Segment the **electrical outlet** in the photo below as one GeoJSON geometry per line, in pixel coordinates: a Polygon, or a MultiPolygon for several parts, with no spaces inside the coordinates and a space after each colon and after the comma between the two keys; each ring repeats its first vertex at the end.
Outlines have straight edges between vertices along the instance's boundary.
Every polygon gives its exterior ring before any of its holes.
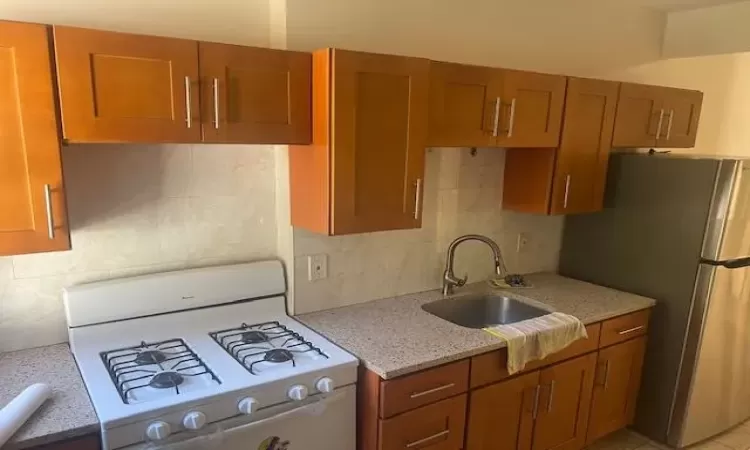
{"type": "Polygon", "coordinates": [[[522,232],[518,234],[517,241],[517,253],[521,253],[525,252],[529,244],[530,237],[529,233],[523,232],[522,232]]]}
{"type": "Polygon", "coordinates": [[[327,278],[327,259],[326,254],[317,254],[308,256],[308,281],[314,281],[319,280],[327,278]]]}

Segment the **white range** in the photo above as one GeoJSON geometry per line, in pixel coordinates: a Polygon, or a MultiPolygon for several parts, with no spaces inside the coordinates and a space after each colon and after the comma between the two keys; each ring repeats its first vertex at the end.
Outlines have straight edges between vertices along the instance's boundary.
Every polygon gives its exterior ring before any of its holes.
{"type": "Polygon", "coordinates": [[[172,272],[74,286],[65,290],[64,296],[71,348],[100,421],[103,450],[123,449],[238,450],[355,450],[357,359],[287,315],[285,303],[285,282],[283,266],[277,260],[172,272]]]}

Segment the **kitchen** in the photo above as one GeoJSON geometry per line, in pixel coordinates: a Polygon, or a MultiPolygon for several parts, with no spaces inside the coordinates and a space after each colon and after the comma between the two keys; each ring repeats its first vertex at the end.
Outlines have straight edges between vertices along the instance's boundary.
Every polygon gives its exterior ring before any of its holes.
{"type": "MultiPolygon", "coordinates": [[[[440,287],[440,277],[448,244],[457,236],[474,232],[489,235],[499,242],[510,269],[523,273],[555,270],[563,219],[501,211],[498,200],[498,177],[491,174],[503,171],[504,155],[489,148],[478,148],[474,157],[471,149],[437,148],[426,152],[422,229],[325,238],[287,225],[291,220],[276,209],[287,201],[283,148],[202,144],[159,146],[104,144],[73,144],[63,148],[67,202],[72,234],[73,251],[23,256],[0,260],[2,265],[13,264],[3,303],[3,343],[13,349],[67,341],[67,328],[59,292],[62,287],[83,282],[177,269],[281,257],[294,277],[291,311],[297,314],[440,287]],[[315,282],[308,282],[308,255],[327,255],[328,277],[315,282]],[[525,251],[516,251],[520,233],[529,233],[525,251]]],[[[591,74],[611,56],[567,50],[542,55],[534,52],[534,43],[529,43],[528,52],[514,52],[486,66],[535,68],[530,61],[551,66],[535,69],[567,74],[591,74]]],[[[396,46],[389,41],[368,49],[363,35],[351,34],[350,41],[314,42],[322,37],[310,33],[305,44],[290,42],[299,34],[289,33],[289,49],[310,50],[328,45],[460,62],[472,56],[479,63],[477,46],[469,46],[463,51],[446,45],[444,56],[413,47],[419,39],[396,46]]],[[[106,26],[114,17],[89,18],[89,23],[74,23],[76,18],[29,17],[25,20],[209,40],[235,40],[219,35],[208,35],[205,27],[189,33],[186,26],[174,32],[142,29],[151,18],[132,19],[123,13],[122,23],[106,26]],[[127,27],[128,19],[138,24],[127,27]]],[[[485,248],[468,244],[458,252],[456,274],[470,273],[471,281],[487,278],[493,271],[485,248]]],[[[618,55],[618,64],[645,62],[652,56],[645,50],[618,55]]],[[[291,27],[300,16],[315,16],[302,5],[290,4],[286,24],[291,27]]],[[[629,35],[627,45],[637,46],[644,33],[629,35]]],[[[296,30],[310,32],[317,26],[310,22],[296,30]]],[[[249,43],[263,48],[277,44],[258,41],[249,43]]],[[[78,11],[80,17],[95,13],[78,11]]],[[[345,24],[335,23],[339,29],[347,29],[345,24]]],[[[594,31],[587,27],[580,35],[594,31]]],[[[256,17],[245,12],[240,17],[256,17]]]]}

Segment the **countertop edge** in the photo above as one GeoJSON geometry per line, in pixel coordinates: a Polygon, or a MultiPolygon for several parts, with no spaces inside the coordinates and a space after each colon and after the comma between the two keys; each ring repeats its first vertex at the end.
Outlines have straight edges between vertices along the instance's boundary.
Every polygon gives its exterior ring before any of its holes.
{"type": "Polygon", "coordinates": [[[3,450],[20,450],[43,445],[59,443],[63,441],[69,440],[89,435],[98,434],[100,430],[100,424],[97,422],[92,424],[86,425],[72,429],[63,430],[44,435],[33,437],[20,441],[15,441],[9,440],[3,450]]]}

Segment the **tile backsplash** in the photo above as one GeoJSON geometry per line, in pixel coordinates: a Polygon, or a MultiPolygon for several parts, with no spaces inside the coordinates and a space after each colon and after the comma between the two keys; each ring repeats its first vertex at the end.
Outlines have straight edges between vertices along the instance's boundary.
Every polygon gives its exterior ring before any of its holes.
{"type": "MultiPolygon", "coordinates": [[[[61,342],[68,338],[60,290],[72,284],[168,270],[278,257],[293,240],[294,313],[303,313],[407,293],[439,288],[447,245],[457,236],[469,233],[485,234],[499,242],[510,271],[530,272],[556,269],[562,229],[562,218],[503,212],[500,206],[505,151],[498,149],[478,149],[474,156],[469,149],[437,148],[427,150],[423,228],[337,237],[319,236],[296,228],[288,239],[281,233],[285,207],[279,201],[276,171],[283,166],[277,157],[284,147],[221,145],[72,145],[62,149],[73,251],[0,257],[0,352],[61,342]],[[313,282],[307,281],[307,254],[327,254],[328,278],[313,282]],[[523,253],[515,252],[518,232],[528,233],[529,243],[523,253]]],[[[478,280],[492,275],[491,251],[480,243],[466,242],[456,253],[456,274],[478,280]]]]}
{"type": "MultiPolygon", "coordinates": [[[[509,271],[522,273],[556,270],[563,224],[563,217],[548,217],[502,211],[501,204],[505,151],[500,149],[478,149],[474,152],[467,148],[432,148],[427,151],[422,229],[383,232],[332,237],[321,236],[298,229],[294,231],[295,275],[295,313],[303,313],[363,302],[374,299],[439,288],[448,245],[455,238],[464,234],[485,234],[499,243],[509,271]],[[307,281],[307,256],[320,253],[328,254],[328,278],[313,282],[307,281]],[[520,232],[528,234],[529,242],[522,252],[517,252],[517,239],[520,232]]],[[[494,273],[490,249],[482,243],[466,242],[456,250],[455,271],[460,277],[468,273],[470,281],[488,278],[494,273]]]]}
{"type": "Polygon", "coordinates": [[[62,148],[72,245],[73,251],[4,257],[0,257],[0,352],[66,341],[67,333],[60,291],[62,287],[77,283],[159,271],[275,257],[277,253],[274,159],[272,146],[172,145],[73,145],[62,148]]]}

